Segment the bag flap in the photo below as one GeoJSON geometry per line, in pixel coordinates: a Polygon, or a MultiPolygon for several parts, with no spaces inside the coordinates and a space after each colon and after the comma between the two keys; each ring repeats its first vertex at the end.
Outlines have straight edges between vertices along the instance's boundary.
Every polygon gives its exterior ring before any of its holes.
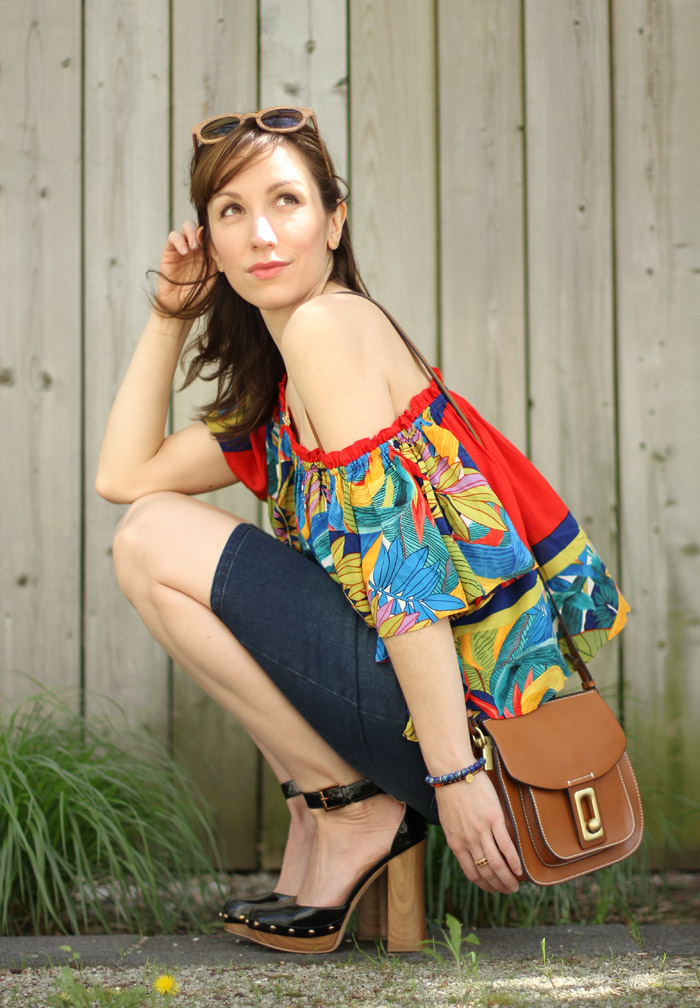
{"type": "Polygon", "coordinates": [[[487,719],[481,726],[492,738],[508,774],[520,782],[539,788],[554,789],[565,788],[597,778],[611,769],[623,755],[626,745],[625,735],[614,714],[596,689],[548,701],[528,714],[506,719],[487,719]]]}

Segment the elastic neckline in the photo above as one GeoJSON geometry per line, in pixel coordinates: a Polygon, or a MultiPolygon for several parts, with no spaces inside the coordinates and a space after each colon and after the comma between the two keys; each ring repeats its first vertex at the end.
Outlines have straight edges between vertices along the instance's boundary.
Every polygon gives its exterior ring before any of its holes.
{"type": "MultiPolygon", "coordinates": [[[[284,418],[287,411],[286,400],[286,387],[287,377],[286,372],[279,386],[280,430],[284,429],[288,435],[293,453],[301,462],[320,465],[328,469],[336,469],[347,465],[373,450],[413,425],[420,414],[443,395],[434,379],[427,386],[412,397],[406,410],[397,417],[393,423],[370,438],[359,439],[341,450],[325,453],[320,448],[308,449],[298,443],[290,422],[285,424],[284,418]]],[[[435,369],[441,380],[440,372],[435,369]]]]}

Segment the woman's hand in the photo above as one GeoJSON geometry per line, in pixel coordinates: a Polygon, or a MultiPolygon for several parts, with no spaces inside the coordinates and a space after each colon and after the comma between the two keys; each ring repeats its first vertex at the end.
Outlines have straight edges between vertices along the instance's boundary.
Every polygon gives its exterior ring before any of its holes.
{"type": "Polygon", "coordinates": [[[471,782],[464,780],[436,789],[440,822],[449,845],[468,879],[487,892],[515,892],[518,888],[518,876],[522,877],[522,868],[518,854],[508,832],[503,812],[495,789],[485,772],[478,772],[471,782]],[[484,858],[488,862],[480,867],[475,864],[484,858]]]}
{"type": "Polygon", "coordinates": [[[176,312],[182,307],[196,285],[201,281],[203,265],[206,259],[209,278],[201,287],[200,293],[193,303],[195,306],[208,293],[217,276],[216,264],[201,246],[199,240],[201,232],[194,221],[188,220],[183,223],[182,232],[173,231],[169,234],[161,258],[158,285],[158,300],[166,307],[176,312]]]}

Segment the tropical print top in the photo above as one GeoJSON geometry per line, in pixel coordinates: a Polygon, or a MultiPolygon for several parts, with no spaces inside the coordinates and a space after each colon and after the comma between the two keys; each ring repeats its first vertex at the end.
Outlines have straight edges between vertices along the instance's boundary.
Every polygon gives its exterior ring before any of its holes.
{"type": "MultiPolygon", "coordinates": [[[[384,639],[423,628],[440,619],[450,619],[468,707],[484,717],[513,717],[529,711],[556,694],[570,673],[536,566],[540,567],[585,661],[623,627],[629,609],[594,548],[569,511],[535,467],[461,397],[455,396],[481,442],[473,436],[433,382],[416,396],[392,426],[339,452],[310,451],[297,443],[286,406],[284,379],[279,389],[279,405],[270,421],[248,437],[221,442],[226,460],[237,477],[268,503],[272,529],[279,540],[316,560],[341,587],[360,616],[377,631],[376,661],[388,659],[384,639]]],[[[212,432],[223,428],[221,418],[206,420],[212,432]]],[[[406,737],[415,737],[409,720],[406,737]]]]}

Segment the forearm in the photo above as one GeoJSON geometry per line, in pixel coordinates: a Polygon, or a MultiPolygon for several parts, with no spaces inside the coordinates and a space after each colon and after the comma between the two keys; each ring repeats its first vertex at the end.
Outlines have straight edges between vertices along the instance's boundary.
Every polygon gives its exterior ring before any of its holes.
{"type": "Polygon", "coordinates": [[[467,721],[463,687],[450,622],[446,619],[440,619],[429,627],[383,639],[407,703],[426,764],[431,775],[438,775],[465,767],[473,761],[467,721]]]}
{"type": "Polygon", "coordinates": [[[121,487],[126,492],[143,465],[147,463],[156,455],[164,440],[173,379],[181,352],[191,327],[191,323],[163,318],[152,312],[114,401],[106,427],[98,463],[97,488],[105,496],[119,495],[121,487]]]}

